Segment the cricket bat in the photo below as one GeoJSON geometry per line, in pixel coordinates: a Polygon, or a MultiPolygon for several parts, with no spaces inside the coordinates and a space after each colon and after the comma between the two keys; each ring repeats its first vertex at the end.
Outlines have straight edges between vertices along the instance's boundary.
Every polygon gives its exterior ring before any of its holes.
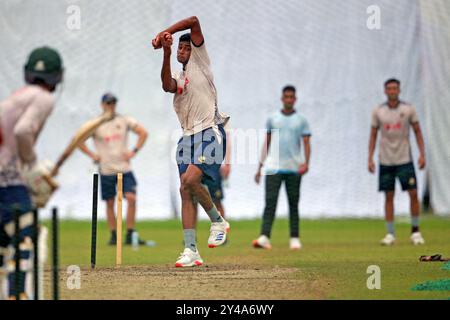
{"type": "Polygon", "coordinates": [[[33,202],[35,206],[41,208],[45,206],[54,192],[60,186],[54,178],[58,173],[60,168],[76,148],[93,134],[94,132],[99,126],[113,118],[114,114],[113,112],[106,112],[98,117],[87,122],[78,129],[69,144],[59,158],[55,166],[50,161],[42,161],[27,170],[24,170],[23,175],[31,192],[33,202]]]}
{"type": "Polygon", "coordinates": [[[69,144],[59,158],[50,174],[50,178],[55,177],[58,173],[60,168],[71,154],[79,145],[87,140],[94,132],[99,126],[106,122],[110,120],[114,117],[114,113],[112,112],[105,112],[100,116],[87,122],[80,127],[76,132],[69,144]]]}

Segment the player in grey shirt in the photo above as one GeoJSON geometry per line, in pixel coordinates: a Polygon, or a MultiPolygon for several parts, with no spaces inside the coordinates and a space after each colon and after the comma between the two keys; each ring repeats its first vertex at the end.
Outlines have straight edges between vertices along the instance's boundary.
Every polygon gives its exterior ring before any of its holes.
{"type": "Polygon", "coordinates": [[[379,190],[385,192],[385,216],[388,234],[380,242],[384,245],[391,245],[395,242],[394,219],[394,198],[396,177],[400,181],[403,191],[407,191],[410,196],[412,229],[411,240],[414,245],[424,244],[424,240],[419,230],[419,224],[420,204],[418,199],[416,178],[409,139],[410,127],[414,131],[420,153],[418,163],[419,169],[424,169],[426,164],[424,142],[417,115],[416,110],[413,106],[399,100],[400,88],[400,82],[396,79],[390,79],[385,82],[385,91],[388,101],[375,108],[372,114],[369,150],[368,169],[370,173],[375,173],[375,164],[373,160],[378,131],[382,132],[379,147],[379,190]]]}

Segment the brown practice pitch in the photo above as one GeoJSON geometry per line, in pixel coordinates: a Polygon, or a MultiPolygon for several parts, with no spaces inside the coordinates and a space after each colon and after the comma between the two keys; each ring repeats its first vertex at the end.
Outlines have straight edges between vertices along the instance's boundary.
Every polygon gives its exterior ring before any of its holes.
{"type": "MultiPolygon", "coordinates": [[[[160,299],[220,299],[284,299],[319,299],[324,298],[327,284],[325,280],[302,278],[301,270],[294,268],[288,268],[232,264],[210,265],[205,265],[201,267],[185,269],[178,269],[171,266],[125,266],[117,268],[99,268],[93,271],[86,269],[81,269],[82,285],[79,290],[69,290],[66,285],[68,275],[62,272],[60,277],[61,295],[64,299],[131,299],[135,300],[160,299]]],[[[46,271],[46,277],[49,281],[50,273],[46,271]]],[[[46,298],[50,296],[49,288],[48,286],[46,298]]]]}

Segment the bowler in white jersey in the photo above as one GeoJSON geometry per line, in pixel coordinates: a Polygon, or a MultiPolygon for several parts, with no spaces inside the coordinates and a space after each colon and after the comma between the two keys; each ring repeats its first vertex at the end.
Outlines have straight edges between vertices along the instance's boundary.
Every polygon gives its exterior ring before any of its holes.
{"type": "Polygon", "coordinates": [[[212,222],[208,242],[208,247],[213,248],[224,244],[230,227],[228,222],[222,217],[214,204],[204,182],[220,180],[220,168],[226,153],[226,135],[223,127],[230,117],[219,112],[217,104],[217,95],[212,72],[210,66],[210,62],[198,17],[190,17],[176,23],[160,33],[153,39],[152,43],[155,49],[163,48],[164,55],[161,76],[163,90],[174,94],[173,105],[183,130],[183,135],[179,141],[176,155],[181,184],[180,191],[182,202],[182,219],[185,249],[176,262],[175,267],[189,267],[202,265],[203,261],[197,248],[195,224],[196,200],[201,204],[212,222]],[[190,33],[183,34],[178,41],[177,59],[182,65],[182,71],[172,74],[170,60],[173,41],[172,34],[189,29],[190,33]]]}

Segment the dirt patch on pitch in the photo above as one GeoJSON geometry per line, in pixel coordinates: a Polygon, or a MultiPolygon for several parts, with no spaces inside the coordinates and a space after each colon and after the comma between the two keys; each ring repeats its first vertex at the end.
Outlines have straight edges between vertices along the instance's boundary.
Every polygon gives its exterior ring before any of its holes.
{"type": "Polygon", "coordinates": [[[326,289],[329,284],[326,280],[309,276],[305,277],[299,269],[293,268],[242,265],[236,264],[216,264],[186,269],[178,269],[171,266],[125,266],[118,268],[98,268],[93,271],[86,269],[81,269],[81,289],[68,290],[66,283],[68,279],[66,274],[62,273],[60,278],[61,294],[61,299],[202,299],[258,299],[319,299],[324,298],[326,289]]]}

